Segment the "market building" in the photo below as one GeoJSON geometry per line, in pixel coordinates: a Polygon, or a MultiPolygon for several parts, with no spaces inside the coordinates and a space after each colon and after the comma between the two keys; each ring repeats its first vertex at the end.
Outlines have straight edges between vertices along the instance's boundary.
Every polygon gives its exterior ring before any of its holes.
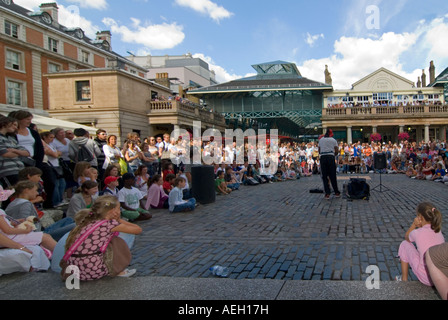
{"type": "Polygon", "coordinates": [[[324,132],[328,127],[332,129],[337,139],[349,142],[368,142],[371,134],[378,133],[382,136],[382,142],[397,142],[399,133],[407,132],[412,141],[446,140],[446,128],[448,124],[448,107],[446,103],[445,77],[447,72],[436,78],[434,65],[431,61],[429,71],[429,81],[427,85],[425,69],[422,73],[422,77],[418,79],[417,84],[394,73],[384,68],[379,69],[353,84],[351,89],[343,90],[335,90],[325,95],[322,119],[322,127],[324,132]]]}

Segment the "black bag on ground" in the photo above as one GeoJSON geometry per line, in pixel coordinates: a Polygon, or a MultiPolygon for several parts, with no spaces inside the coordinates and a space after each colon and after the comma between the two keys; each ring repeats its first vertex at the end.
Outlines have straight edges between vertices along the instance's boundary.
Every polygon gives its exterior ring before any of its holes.
{"type": "Polygon", "coordinates": [[[370,187],[368,183],[367,185],[366,179],[354,178],[352,178],[347,185],[347,198],[352,199],[358,199],[369,200],[370,194],[370,187]]]}

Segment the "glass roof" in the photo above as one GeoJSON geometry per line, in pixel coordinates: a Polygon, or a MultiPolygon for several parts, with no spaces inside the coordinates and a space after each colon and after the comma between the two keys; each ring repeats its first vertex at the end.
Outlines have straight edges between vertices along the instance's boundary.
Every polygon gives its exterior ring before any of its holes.
{"type": "Polygon", "coordinates": [[[275,61],[271,62],[254,65],[252,67],[257,71],[258,75],[293,75],[301,77],[301,75],[296,65],[293,63],[282,61],[275,61]]]}

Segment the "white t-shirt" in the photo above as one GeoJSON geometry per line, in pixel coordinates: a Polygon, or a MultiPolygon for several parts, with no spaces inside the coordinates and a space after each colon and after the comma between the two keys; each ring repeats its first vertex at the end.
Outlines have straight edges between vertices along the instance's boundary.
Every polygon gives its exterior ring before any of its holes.
{"type": "Polygon", "coordinates": [[[123,202],[129,207],[133,209],[138,209],[140,206],[140,201],[143,197],[142,194],[138,188],[132,187],[131,189],[125,188],[124,187],[118,191],[118,198],[119,202],[123,202]]]}
{"type": "Polygon", "coordinates": [[[328,137],[324,137],[319,141],[320,155],[334,155],[335,151],[335,147],[338,147],[338,143],[337,142],[334,138],[328,137]]]}

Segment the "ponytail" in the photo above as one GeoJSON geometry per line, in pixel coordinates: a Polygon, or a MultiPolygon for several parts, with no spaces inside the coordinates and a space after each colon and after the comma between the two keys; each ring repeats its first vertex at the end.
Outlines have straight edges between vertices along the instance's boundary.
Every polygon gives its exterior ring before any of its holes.
{"type": "Polygon", "coordinates": [[[442,215],[441,213],[435,206],[428,202],[423,202],[418,205],[417,209],[417,213],[421,215],[426,221],[430,222],[431,226],[431,228],[435,233],[439,233],[441,231],[442,219],[442,215]]]}

